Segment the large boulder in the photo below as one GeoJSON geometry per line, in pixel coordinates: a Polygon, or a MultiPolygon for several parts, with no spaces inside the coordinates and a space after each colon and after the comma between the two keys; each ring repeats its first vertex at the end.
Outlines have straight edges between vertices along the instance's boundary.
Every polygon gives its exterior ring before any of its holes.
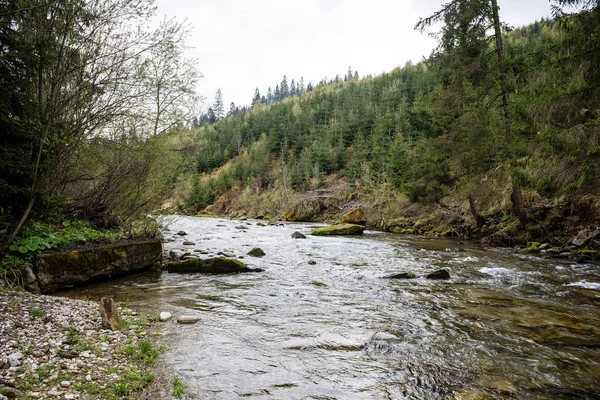
{"type": "Polygon", "coordinates": [[[343,235],[363,235],[364,227],[360,225],[347,223],[345,224],[338,224],[320,228],[316,228],[311,231],[311,234],[317,236],[343,235]]]}
{"type": "Polygon", "coordinates": [[[296,231],[291,236],[292,238],[297,239],[306,239],[306,237],[305,235],[301,233],[296,231]]]}
{"type": "Polygon", "coordinates": [[[263,270],[259,268],[250,268],[242,262],[231,258],[219,257],[206,259],[192,259],[176,262],[169,262],[166,266],[167,272],[178,273],[195,273],[218,274],[245,273],[248,272],[262,272],[263,270]]]}
{"type": "Polygon", "coordinates": [[[359,207],[360,208],[355,208],[343,215],[340,221],[341,223],[345,223],[361,225],[365,226],[366,221],[364,209],[359,207]]]}
{"type": "Polygon", "coordinates": [[[38,255],[33,271],[37,278],[37,284],[42,293],[48,293],[63,289],[128,273],[136,272],[150,268],[154,263],[162,261],[162,244],[160,240],[144,240],[137,242],[113,244],[89,249],[38,255]]]}

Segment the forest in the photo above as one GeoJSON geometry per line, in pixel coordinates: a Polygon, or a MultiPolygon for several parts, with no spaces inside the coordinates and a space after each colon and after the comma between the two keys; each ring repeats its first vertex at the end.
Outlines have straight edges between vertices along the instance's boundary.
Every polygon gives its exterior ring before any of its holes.
{"type": "Polygon", "coordinates": [[[151,1],[120,0],[62,1],[9,0],[0,3],[0,85],[4,93],[0,101],[0,235],[4,272],[39,252],[54,246],[113,235],[153,235],[159,231],[150,213],[162,212],[235,214],[309,221],[335,220],[343,210],[357,206],[365,208],[370,228],[408,233],[430,232],[476,238],[495,244],[511,245],[543,240],[563,243],[580,229],[598,227],[600,147],[600,4],[594,0],[556,0],[552,18],[516,28],[505,25],[496,0],[450,0],[435,14],[416,22],[415,29],[436,36],[439,45],[428,58],[377,76],[360,76],[350,69],[345,75],[316,84],[283,80],[263,96],[257,87],[249,107],[232,106],[226,114],[222,103],[201,114],[195,86],[202,75],[183,53],[190,26],[168,19],[155,29],[141,28],[156,12],[151,1]]]}

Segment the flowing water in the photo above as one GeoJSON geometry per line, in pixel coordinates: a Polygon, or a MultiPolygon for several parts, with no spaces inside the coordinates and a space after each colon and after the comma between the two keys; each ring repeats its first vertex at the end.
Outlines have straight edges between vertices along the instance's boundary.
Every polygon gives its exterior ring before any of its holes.
{"type": "Polygon", "coordinates": [[[135,275],[67,292],[62,295],[95,298],[107,296],[126,301],[141,311],[155,314],[164,311],[201,317],[196,325],[179,325],[172,321],[163,325],[171,344],[163,358],[168,369],[185,382],[188,399],[235,399],[243,396],[270,399],[481,399],[600,399],[600,266],[561,262],[445,239],[367,232],[363,237],[316,237],[308,235],[313,224],[257,227],[256,222],[187,217],[170,217],[165,250],[181,248],[205,258],[223,252],[241,256],[248,265],[265,269],[262,273],[219,275],[148,273],[135,275]],[[452,273],[451,281],[405,280],[383,279],[388,274],[414,271],[419,277],[443,266],[452,273]],[[263,258],[244,256],[253,247],[260,247],[267,253],[263,258]],[[307,234],[308,239],[291,239],[294,230],[307,234]],[[183,240],[195,242],[194,246],[183,246],[183,240]],[[184,237],[174,234],[181,229],[188,234],[184,237]],[[209,251],[208,256],[192,250],[209,251]]]}

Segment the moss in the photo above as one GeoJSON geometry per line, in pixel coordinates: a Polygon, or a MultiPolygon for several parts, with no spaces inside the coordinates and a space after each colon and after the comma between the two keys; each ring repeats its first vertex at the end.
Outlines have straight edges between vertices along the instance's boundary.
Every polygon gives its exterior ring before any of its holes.
{"type": "Polygon", "coordinates": [[[94,280],[98,278],[112,276],[143,269],[150,266],[162,257],[162,243],[158,240],[124,243],[83,250],[45,254],[38,256],[36,268],[42,291],[49,292],[62,288],[69,287],[94,280]]]}
{"type": "Polygon", "coordinates": [[[317,236],[340,235],[360,235],[363,233],[364,227],[359,225],[351,224],[341,224],[319,228],[316,228],[311,231],[311,234],[317,236]]]}
{"type": "Polygon", "coordinates": [[[259,272],[263,270],[250,268],[245,264],[238,260],[222,257],[217,258],[203,259],[194,258],[178,262],[172,262],[166,265],[167,271],[179,273],[196,273],[219,274],[254,272],[259,272]]]}
{"type": "Polygon", "coordinates": [[[539,253],[540,251],[539,247],[541,243],[537,242],[533,242],[527,247],[526,251],[529,253],[539,253]]]}

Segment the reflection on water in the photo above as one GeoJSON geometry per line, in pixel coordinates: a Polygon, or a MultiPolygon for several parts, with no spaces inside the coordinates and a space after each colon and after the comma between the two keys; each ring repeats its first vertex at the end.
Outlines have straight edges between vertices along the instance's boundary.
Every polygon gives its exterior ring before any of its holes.
{"type": "Polygon", "coordinates": [[[202,250],[213,256],[222,250],[242,257],[251,266],[266,269],[262,274],[217,275],[146,273],[62,293],[69,296],[97,298],[108,295],[149,313],[167,312],[198,315],[202,322],[192,326],[180,326],[170,321],[164,328],[174,340],[164,359],[169,368],[185,381],[189,398],[220,399],[254,396],[276,399],[427,399],[446,398],[469,399],[508,398],[545,399],[583,399],[600,397],[600,268],[592,265],[564,264],[445,239],[411,237],[372,232],[362,237],[311,237],[304,240],[291,238],[292,231],[309,232],[310,224],[258,227],[256,223],[180,216],[170,225],[165,249],[202,250]],[[419,277],[442,266],[450,269],[453,279],[449,282],[434,282],[420,278],[406,281],[381,278],[392,273],[414,271],[419,277]],[[268,254],[260,259],[244,255],[253,247],[260,247],[268,254]],[[189,234],[183,238],[172,233],[181,229],[189,234]],[[183,246],[184,240],[195,242],[196,246],[183,246]],[[234,229],[242,223],[249,229],[234,229]]]}

